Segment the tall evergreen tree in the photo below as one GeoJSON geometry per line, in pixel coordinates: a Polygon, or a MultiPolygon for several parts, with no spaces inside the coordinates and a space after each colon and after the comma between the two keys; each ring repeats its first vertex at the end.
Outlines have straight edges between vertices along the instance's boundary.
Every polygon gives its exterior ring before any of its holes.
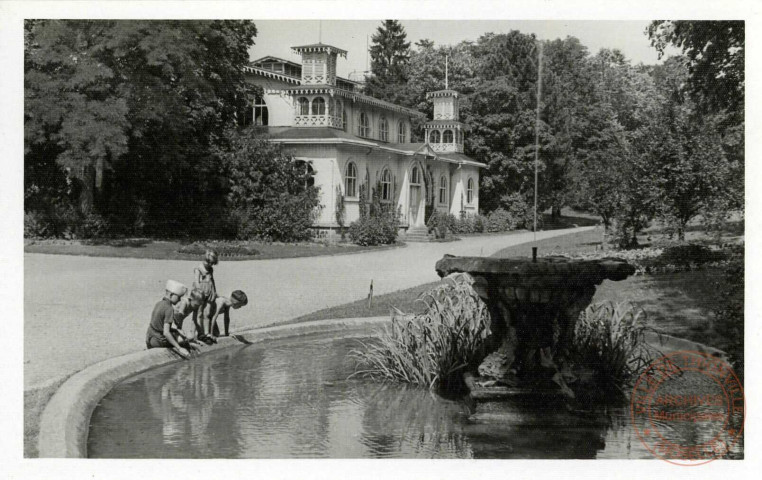
{"type": "Polygon", "coordinates": [[[398,100],[398,91],[407,81],[407,65],[410,59],[410,43],[406,41],[407,35],[402,25],[396,20],[385,20],[371,38],[372,44],[370,48],[371,64],[371,74],[366,83],[366,93],[375,97],[393,102],[398,100]]]}

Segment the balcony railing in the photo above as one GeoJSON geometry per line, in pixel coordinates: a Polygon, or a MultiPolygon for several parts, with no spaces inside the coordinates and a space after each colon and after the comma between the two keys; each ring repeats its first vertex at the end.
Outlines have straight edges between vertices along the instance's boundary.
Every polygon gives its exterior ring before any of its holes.
{"type": "Polygon", "coordinates": [[[451,152],[455,152],[462,153],[463,151],[463,145],[455,143],[430,143],[429,145],[433,151],[441,153],[451,152]]]}
{"type": "Polygon", "coordinates": [[[343,128],[343,122],[341,117],[329,115],[296,115],[294,119],[294,126],[303,127],[328,127],[343,128]]]}

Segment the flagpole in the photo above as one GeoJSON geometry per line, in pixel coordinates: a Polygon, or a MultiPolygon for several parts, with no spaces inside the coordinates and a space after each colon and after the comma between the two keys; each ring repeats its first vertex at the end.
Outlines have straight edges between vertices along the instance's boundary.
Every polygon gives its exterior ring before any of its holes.
{"type": "Polygon", "coordinates": [[[537,221],[537,210],[538,188],[538,174],[539,152],[539,132],[540,112],[542,85],[542,66],[543,44],[539,40],[538,63],[537,92],[536,119],[535,126],[535,149],[534,182],[534,226],[533,230],[534,234],[534,240],[536,243],[537,221]]]}

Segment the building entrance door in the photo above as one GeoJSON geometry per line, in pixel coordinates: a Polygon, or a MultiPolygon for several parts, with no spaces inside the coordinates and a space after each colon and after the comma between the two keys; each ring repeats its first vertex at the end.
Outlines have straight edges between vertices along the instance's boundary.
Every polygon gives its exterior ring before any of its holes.
{"type": "Polygon", "coordinates": [[[417,226],[423,224],[422,214],[420,213],[422,202],[422,194],[421,171],[419,167],[414,166],[411,172],[409,203],[409,222],[411,226],[417,226]]]}

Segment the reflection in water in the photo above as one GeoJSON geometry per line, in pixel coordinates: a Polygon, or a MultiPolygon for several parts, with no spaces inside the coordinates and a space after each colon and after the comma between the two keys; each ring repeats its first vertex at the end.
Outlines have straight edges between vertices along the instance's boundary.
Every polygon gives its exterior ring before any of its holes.
{"type": "Polygon", "coordinates": [[[163,367],[132,378],[113,390],[93,413],[88,446],[90,457],[153,458],[478,458],[653,458],[634,433],[627,407],[583,415],[569,412],[555,404],[542,411],[537,404],[480,404],[479,411],[492,419],[484,423],[469,420],[475,409],[467,402],[444,400],[427,391],[395,384],[381,384],[347,379],[354,367],[345,359],[348,350],[357,346],[354,340],[317,339],[299,344],[279,342],[237,348],[163,367]]]}

